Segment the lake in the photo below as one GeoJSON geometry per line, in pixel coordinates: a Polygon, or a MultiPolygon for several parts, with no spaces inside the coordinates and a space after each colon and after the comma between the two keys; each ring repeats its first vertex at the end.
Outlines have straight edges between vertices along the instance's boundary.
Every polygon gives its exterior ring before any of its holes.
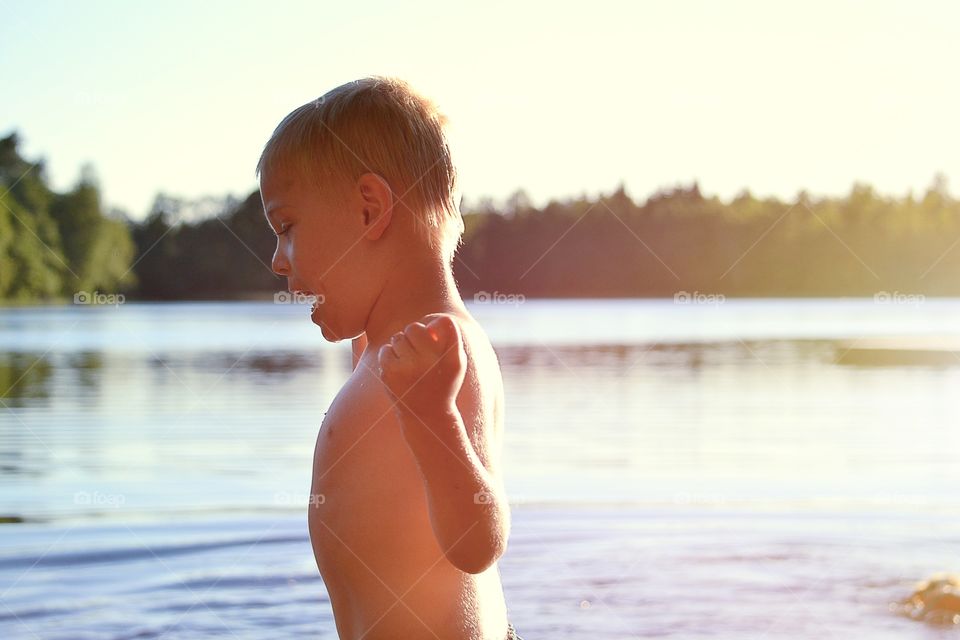
{"type": "MultiPolygon", "coordinates": [[[[470,304],[498,351],[506,386],[505,479],[514,518],[509,548],[499,563],[512,622],[525,640],[587,638],[956,638],[957,628],[928,626],[894,614],[889,605],[935,571],[960,572],[960,404],[960,362],[858,366],[838,363],[852,343],[878,337],[960,338],[960,299],[927,299],[908,303],[868,300],[518,300],[470,304]]],[[[325,343],[305,305],[239,302],[0,308],[0,411],[0,638],[336,638],[330,607],[310,549],[305,517],[314,442],[325,410],[351,371],[349,345],[325,343]]]]}

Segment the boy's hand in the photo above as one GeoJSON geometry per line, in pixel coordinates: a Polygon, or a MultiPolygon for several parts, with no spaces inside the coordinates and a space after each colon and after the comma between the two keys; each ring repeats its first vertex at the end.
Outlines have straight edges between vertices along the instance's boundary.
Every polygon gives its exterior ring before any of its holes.
{"type": "Polygon", "coordinates": [[[390,343],[382,346],[378,353],[382,380],[395,403],[395,409],[401,413],[411,412],[420,417],[456,410],[456,398],[465,377],[467,360],[460,331],[455,320],[447,314],[434,317],[427,316],[416,322],[407,325],[403,331],[393,335],[390,343]]]}

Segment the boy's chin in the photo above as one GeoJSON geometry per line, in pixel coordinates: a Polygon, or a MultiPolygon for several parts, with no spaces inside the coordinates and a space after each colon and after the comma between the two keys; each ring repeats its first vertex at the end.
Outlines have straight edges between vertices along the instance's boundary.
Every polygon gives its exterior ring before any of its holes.
{"type": "Polygon", "coordinates": [[[333,342],[337,341],[339,339],[334,337],[333,333],[327,323],[323,322],[320,317],[319,308],[314,308],[311,314],[311,321],[320,328],[323,335],[326,340],[333,342]]]}
{"type": "Polygon", "coordinates": [[[333,343],[339,342],[345,339],[341,333],[333,328],[327,323],[320,320],[316,315],[312,315],[311,319],[315,325],[319,327],[323,336],[326,341],[333,343]]]}
{"type": "Polygon", "coordinates": [[[322,324],[318,324],[324,339],[328,342],[334,343],[340,341],[341,337],[333,333],[327,326],[322,324]]]}

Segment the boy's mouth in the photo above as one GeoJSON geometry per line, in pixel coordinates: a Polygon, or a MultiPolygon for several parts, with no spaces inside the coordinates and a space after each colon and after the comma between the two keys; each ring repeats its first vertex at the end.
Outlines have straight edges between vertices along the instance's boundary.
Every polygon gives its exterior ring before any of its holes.
{"type": "Polygon", "coordinates": [[[302,297],[304,301],[311,303],[310,309],[311,311],[311,315],[316,312],[320,305],[322,298],[313,292],[308,290],[297,290],[295,294],[302,297]]]}
{"type": "Polygon", "coordinates": [[[290,292],[296,302],[311,303],[314,308],[322,298],[313,292],[308,290],[296,289],[291,289],[290,292]]]}

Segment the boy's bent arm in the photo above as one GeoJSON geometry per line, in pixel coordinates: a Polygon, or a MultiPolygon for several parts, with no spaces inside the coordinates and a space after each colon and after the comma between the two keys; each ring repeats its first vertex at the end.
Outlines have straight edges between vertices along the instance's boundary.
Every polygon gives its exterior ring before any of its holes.
{"type": "Polygon", "coordinates": [[[505,549],[509,528],[509,510],[502,488],[478,457],[470,440],[460,412],[456,407],[440,408],[434,413],[413,412],[401,402],[397,412],[405,438],[415,457],[423,477],[434,533],[448,560],[461,571],[474,574],[484,571],[500,557],[505,549]]]}
{"type": "Polygon", "coordinates": [[[479,393],[473,384],[464,387],[467,359],[462,336],[456,321],[448,314],[433,314],[423,318],[424,322],[411,323],[380,347],[378,354],[382,380],[389,392],[402,433],[415,458],[423,478],[434,535],[448,560],[459,569],[468,573],[480,573],[493,564],[505,550],[509,521],[509,510],[495,474],[485,466],[473,446],[463,419],[471,420],[470,428],[479,430],[479,443],[490,425],[475,424],[472,417],[480,415],[479,393]]]}

